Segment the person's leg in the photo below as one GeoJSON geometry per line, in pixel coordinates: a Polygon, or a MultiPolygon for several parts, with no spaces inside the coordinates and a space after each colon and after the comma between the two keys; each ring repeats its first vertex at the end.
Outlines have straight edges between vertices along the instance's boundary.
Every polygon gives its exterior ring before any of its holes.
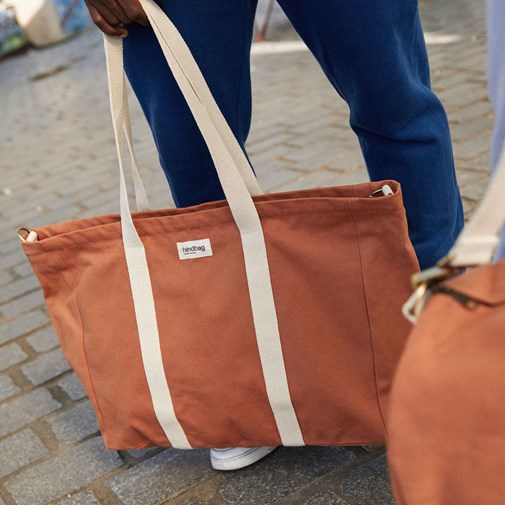
{"type": "Polygon", "coordinates": [[[411,237],[422,267],[431,266],[448,252],[463,225],[463,211],[455,175],[451,142],[446,114],[440,102],[431,90],[427,55],[416,0],[360,0],[346,1],[324,0],[309,2],[305,0],[278,0],[290,20],[316,57],[331,82],[350,107],[350,124],[358,136],[371,180],[394,179],[402,184],[411,237]]]}
{"type": "MultiPolygon", "coordinates": [[[[500,156],[505,149],[505,60],[503,56],[505,52],[505,2],[502,0],[487,0],[488,36],[488,69],[490,98],[496,115],[496,122],[492,145],[491,167],[494,171],[498,163],[500,156]]],[[[502,233],[501,242],[496,254],[496,259],[501,259],[505,258],[505,229],[502,233]]]]}
{"type": "MultiPolygon", "coordinates": [[[[175,203],[180,207],[223,199],[224,195],[207,148],[185,101],[168,67],[162,52],[151,28],[138,25],[129,25],[129,35],[125,40],[125,66],[128,78],[140,102],[154,136],[162,167],[170,184],[175,203]]],[[[158,0],[159,5],[175,24],[183,36],[201,69],[216,100],[240,144],[244,146],[250,128],[251,111],[250,55],[256,0],[158,0]]]]}

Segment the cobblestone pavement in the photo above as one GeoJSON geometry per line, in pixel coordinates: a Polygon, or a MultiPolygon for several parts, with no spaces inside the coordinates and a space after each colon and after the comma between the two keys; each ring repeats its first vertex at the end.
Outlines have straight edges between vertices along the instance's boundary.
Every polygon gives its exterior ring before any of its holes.
{"type": "MultiPolygon", "coordinates": [[[[223,504],[387,505],[392,503],[383,448],[315,448],[281,449],[255,467],[230,475],[210,471],[206,451],[147,450],[110,452],[104,449],[90,405],[82,388],[60,352],[43,303],[42,294],[18,244],[14,229],[22,223],[32,227],[57,221],[117,211],[117,168],[108,108],[100,35],[92,29],[70,42],[42,51],[32,51],[0,63],[0,372],[0,505],[34,505],[50,503],[152,505],[161,503],[186,505],[223,504]]],[[[347,124],[347,110],[312,59],[278,13],[268,43],[254,47],[253,68],[255,107],[249,150],[263,188],[267,191],[352,183],[367,180],[358,145],[347,124]]],[[[422,9],[431,59],[434,86],[447,109],[451,122],[459,177],[468,213],[473,211],[487,184],[489,143],[493,120],[486,91],[484,14],[481,0],[424,0],[422,9]]],[[[157,164],[152,140],[137,106],[133,110],[138,153],[156,206],[170,205],[167,187],[157,164]]]]}

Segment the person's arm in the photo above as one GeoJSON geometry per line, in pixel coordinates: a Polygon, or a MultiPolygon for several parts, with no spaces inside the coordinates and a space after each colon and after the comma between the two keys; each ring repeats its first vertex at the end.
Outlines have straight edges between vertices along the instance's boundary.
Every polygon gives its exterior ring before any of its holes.
{"type": "Polygon", "coordinates": [[[85,0],[87,6],[94,24],[103,32],[109,35],[126,37],[128,32],[124,25],[135,22],[139,23],[145,26],[149,25],[147,17],[138,0],[85,0]]]}

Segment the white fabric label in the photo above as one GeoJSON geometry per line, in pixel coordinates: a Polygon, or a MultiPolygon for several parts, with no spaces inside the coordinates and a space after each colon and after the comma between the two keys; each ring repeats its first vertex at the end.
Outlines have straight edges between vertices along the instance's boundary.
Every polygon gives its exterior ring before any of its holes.
{"type": "Polygon", "coordinates": [[[177,245],[180,260],[192,259],[211,256],[213,255],[211,244],[209,239],[204,239],[200,240],[191,241],[183,242],[178,242],[177,245]]]}

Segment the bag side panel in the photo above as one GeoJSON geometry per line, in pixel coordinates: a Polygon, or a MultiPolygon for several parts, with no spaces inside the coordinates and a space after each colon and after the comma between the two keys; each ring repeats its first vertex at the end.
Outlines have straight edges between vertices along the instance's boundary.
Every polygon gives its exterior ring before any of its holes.
{"type": "Polygon", "coordinates": [[[375,375],[378,401],[386,427],[389,408],[389,397],[393,379],[397,365],[404,348],[411,326],[402,315],[402,306],[411,294],[410,277],[419,270],[419,265],[407,232],[407,226],[403,206],[394,214],[362,212],[353,211],[353,218],[359,243],[359,250],[363,275],[362,280],[363,289],[366,297],[371,343],[374,356],[375,375]]]}
{"type": "Polygon", "coordinates": [[[75,249],[38,253],[34,250],[38,244],[24,244],[24,249],[43,290],[44,297],[50,317],[65,357],[81,381],[92,404],[98,420],[105,441],[107,441],[108,433],[104,419],[99,409],[94,389],[91,380],[84,346],[82,321],[77,301],[77,292],[79,283],[80,273],[75,261],[75,249]]]}

